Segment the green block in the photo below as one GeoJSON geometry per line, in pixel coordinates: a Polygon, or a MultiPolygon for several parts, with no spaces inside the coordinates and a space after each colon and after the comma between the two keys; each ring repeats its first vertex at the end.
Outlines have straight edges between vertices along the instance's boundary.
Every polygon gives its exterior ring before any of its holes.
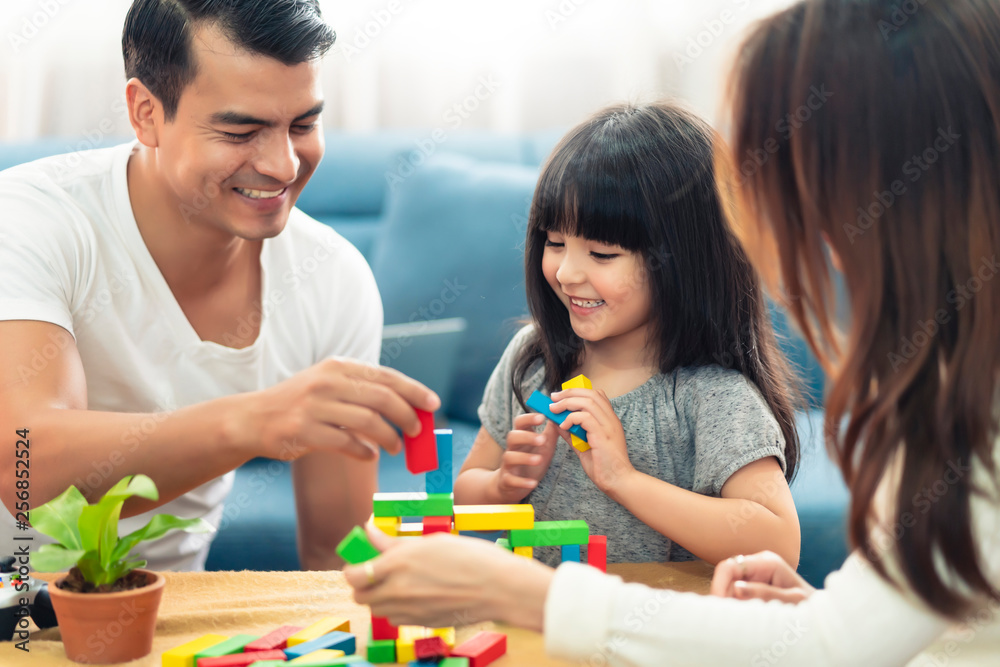
{"type": "Polygon", "coordinates": [[[202,658],[218,657],[242,652],[245,645],[259,638],[258,636],[247,634],[240,634],[220,643],[203,650],[194,655],[194,664],[197,665],[197,661],[202,658]]]}
{"type": "Polygon", "coordinates": [[[373,640],[369,639],[367,647],[367,658],[369,662],[376,663],[396,663],[396,641],[391,639],[381,640],[373,640]]]}
{"type": "Polygon", "coordinates": [[[586,522],[582,520],[572,520],[568,521],[535,521],[535,528],[510,530],[510,544],[514,547],[525,547],[556,546],[580,544],[587,544],[589,540],[589,528],[586,522]]]}
{"type": "Polygon", "coordinates": [[[454,515],[453,494],[429,494],[422,492],[404,492],[402,493],[375,493],[373,497],[373,511],[375,517],[405,517],[450,516],[454,515]]]}
{"type": "Polygon", "coordinates": [[[336,548],[336,553],[347,562],[351,564],[358,564],[373,559],[381,553],[373,546],[367,537],[363,528],[359,526],[355,526],[341,542],[336,548]]]}
{"type": "Polygon", "coordinates": [[[509,539],[505,538],[500,538],[496,541],[496,545],[509,551],[512,551],[512,547],[509,539]]]}
{"type": "Polygon", "coordinates": [[[437,664],[437,667],[469,667],[469,659],[464,657],[448,657],[437,664]]]}

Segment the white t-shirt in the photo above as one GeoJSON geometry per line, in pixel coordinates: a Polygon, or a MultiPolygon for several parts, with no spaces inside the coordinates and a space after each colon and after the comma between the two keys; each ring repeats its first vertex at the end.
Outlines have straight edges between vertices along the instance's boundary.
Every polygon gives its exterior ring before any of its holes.
{"type": "MultiPolygon", "coordinates": [[[[546,649],[552,655],[593,664],[627,666],[748,665],[754,667],[781,665],[814,667],[866,665],[924,667],[954,667],[1000,665],[1000,603],[983,601],[964,623],[953,624],[924,605],[910,590],[896,590],[881,577],[860,553],[852,553],[840,570],[828,575],[823,588],[798,605],[752,600],[746,601],[653,589],[605,575],[588,566],[569,563],[558,567],[547,598],[544,619],[546,649]]],[[[973,481],[990,495],[972,497],[973,526],[982,568],[994,587],[1000,586],[1000,482],[989,477],[984,466],[973,466],[973,481]]],[[[890,548],[898,528],[883,521],[873,543],[882,551],[890,548]]],[[[886,501],[893,484],[884,483],[878,500],[886,501]]],[[[1000,447],[996,447],[993,460],[1000,461],[1000,447]]]]}
{"type": "MultiPolygon", "coordinates": [[[[167,411],[232,394],[267,388],[332,355],[378,363],[383,311],[374,278],[362,255],[335,231],[293,208],[285,230],[262,247],[262,305],[259,336],[251,346],[239,349],[201,340],[186,318],[138,232],[128,193],[126,169],[134,144],[49,158],[0,172],[0,320],[34,320],[54,323],[73,335],[84,366],[90,411],[156,413],[133,432],[121,434],[121,454],[140,448],[167,411]]],[[[137,529],[156,513],[203,518],[218,528],[226,495],[233,485],[232,471],[151,512],[121,521],[121,535],[137,529]]],[[[177,531],[138,549],[153,569],[202,569],[212,536],[177,531]]],[[[61,342],[54,338],[18,369],[27,383],[61,342]]],[[[0,534],[2,553],[13,553],[14,520],[4,509],[0,534]]],[[[102,475],[118,479],[129,471],[118,470],[114,460],[93,462],[92,481],[102,475]]],[[[76,484],[87,485],[86,474],[76,484]]]]}

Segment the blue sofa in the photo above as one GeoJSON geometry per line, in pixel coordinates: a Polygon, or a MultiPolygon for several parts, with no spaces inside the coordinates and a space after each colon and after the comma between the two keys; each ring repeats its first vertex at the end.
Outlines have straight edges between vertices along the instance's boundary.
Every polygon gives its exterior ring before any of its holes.
{"type": "MultiPolygon", "coordinates": [[[[476,409],[490,372],[526,313],[523,284],[522,248],[529,204],[540,165],[560,137],[560,131],[517,136],[475,132],[433,136],[418,132],[383,132],[365,135],[328,133],[326,156],[298,203],[309,214],[336,229],[360,249],[371,264],[383,298],[386,325],[459,316],[469,323],[459,353],[449,395],[440,416],[454,431],[456,472],[478,429],[476,409]]],[[[782,313],[773,314],[784,348],[805,379],[811,402],[810,409],[798,415],[803,451],[801,469],[791,488],[800,514],[803,542],[799,572],[816,585],[846,557],[844,521],[847,495],[837,470],[825,455],[822,443],[822,373],[801,339],[790,330],[782,313]]],[[[207,564],[210,569],[296,570],[294,506],[288,464],[259,459],[242,466],[207,564]]],[[[18,145],[0,145],[0,169],[34,158],[65,151],[68,142],[57,140],[18,145]]],[[[384,457],[380,466],[380,487],[385,490],[423,490],[423,478],[407,474],[400,457],[384,457]]]]}

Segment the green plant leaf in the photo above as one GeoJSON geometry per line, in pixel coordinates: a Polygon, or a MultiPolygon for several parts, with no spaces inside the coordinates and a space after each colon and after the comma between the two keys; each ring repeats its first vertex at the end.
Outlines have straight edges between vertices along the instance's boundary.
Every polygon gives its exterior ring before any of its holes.
{"type": "Polygon", "coordinates": [[[87,501],[79,490],[74,486],[70,486],[67,490],[57,497],[29,512],[29,518],[33,527],[40,532],[54,539],[68,550],[78,550],[83,548],[78,525],[80,514],[87,505],[87,501]]]}
{"type": "Polygon", "coordinates": [[[30,564],[33,569],[40,572],[57,572],[71,568],[85,552],[80,549],[68,549],[61,545],[55,544],[46,544],[30,555],[30,564]]]}
{"type": "Polygon", "coordinates": [[[85,580],[96,586],[106,583],[107,575],[101,565],[99,557],[96,551],[86,551],[79,559],[76,564],[85,580]]]}
{"type": "Polygon", "coordinates": [[[212,526],[200,518],[192,519],[182,519],[168,514],[158,514],[153,517],[147,525],[121,538],[112,555],[115,560],[125,558],[132,548],[140,542],[157,539],[172,530],[179,529],[189,532],[211,532],[212,526]]]}

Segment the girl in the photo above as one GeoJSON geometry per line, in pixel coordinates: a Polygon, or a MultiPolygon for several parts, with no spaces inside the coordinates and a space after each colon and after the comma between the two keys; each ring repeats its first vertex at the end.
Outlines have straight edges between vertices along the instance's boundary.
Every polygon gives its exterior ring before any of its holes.
{"type": "MultiPolygon", "coordinates": [[[[533,201],[526,241],[526,286],[533,322],[514,337],[489,381],[479,413],[483,425],[455,484],[457,504],[532,503],[537,520],[585,519],[594,534],[607,535],[609,562],[631,562],[702,559],[714,562],[744,551],[772,549],[794,564],[799,556],[799,525],[788,487],[798,456],[786,366],[776,348],[765,301],[754,272],[725,223],[714,180],[712,131],[694,116],[669,104],[608,107],[570,132],[557,147],[542,171],[533,201]],[[536,388],[552,394],[554,412],[570,411],[560,429],[578,424],[588,432],[590,450],[582,453],[558,440],[570,436],[545,420],[525,409],[524,400],[536,388]],[[595,388],[558,391],[563,381],[582,373],[590,378],[595,388]]],[[[557,547],[537,550],[540,560],[554,565],[561,559],[557,547]]]]}

